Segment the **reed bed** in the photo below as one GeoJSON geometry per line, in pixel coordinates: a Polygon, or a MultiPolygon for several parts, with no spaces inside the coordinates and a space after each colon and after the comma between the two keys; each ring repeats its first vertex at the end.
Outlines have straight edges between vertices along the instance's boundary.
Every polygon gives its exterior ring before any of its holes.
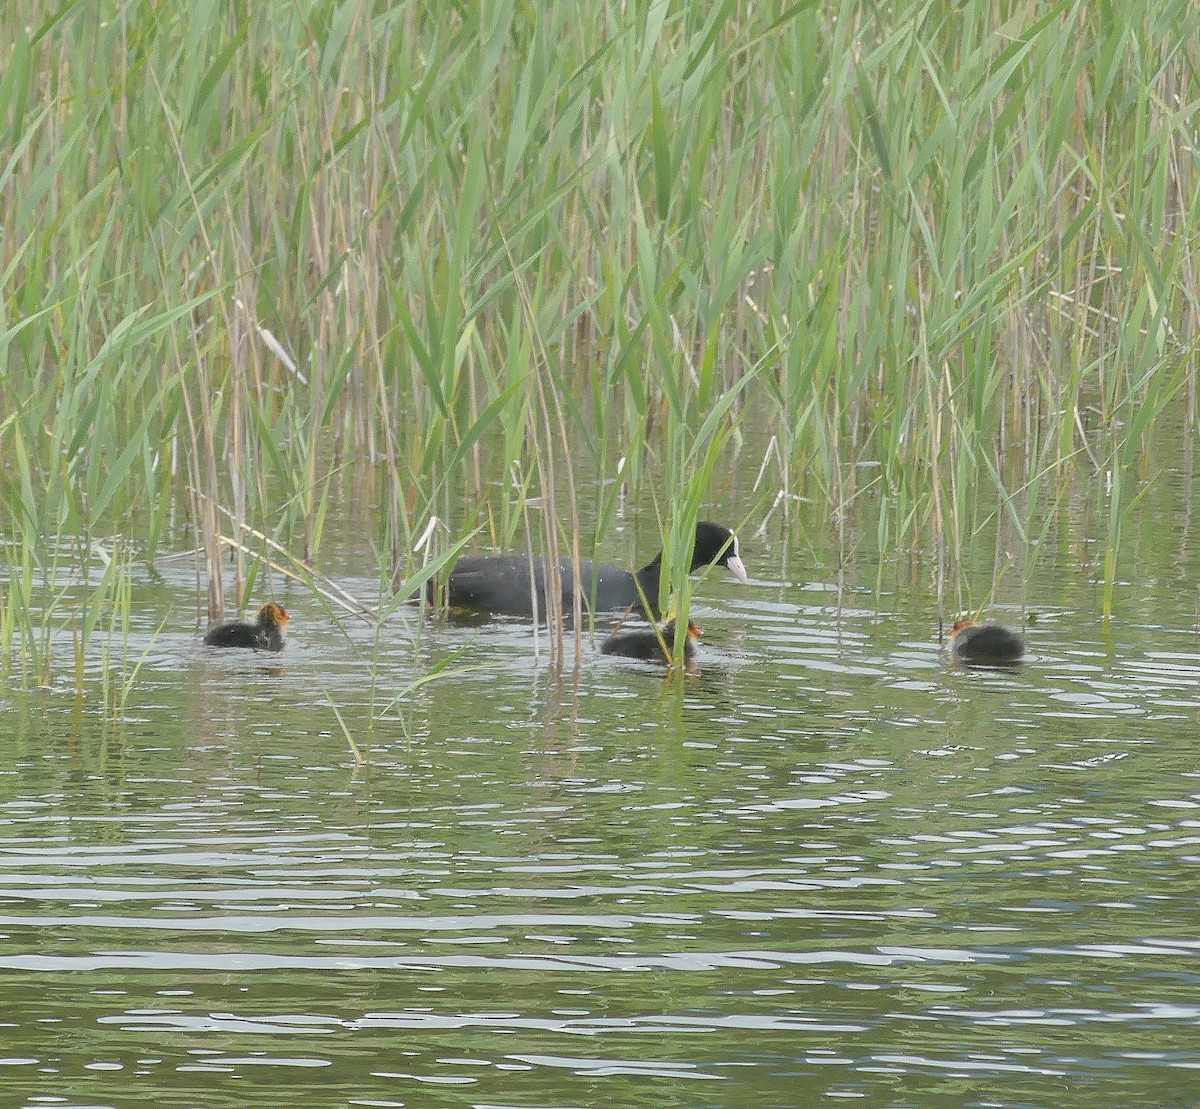
{"type": "MultiPolygon", "coordinates": [[[[440,558],[477,529],[485,544],[546,550],[577,560],[594,554],[624,492],[651,509],[684,608],[688,590],[678,557],[702,505],[722,501],[735,473],[759,473],[753,519],[788,533],[800,500],[816,503],[836,540],[840,582],[868,525],[879,548],[921,550],[954,607],[983,600],[956,568],[983,528],[1026,574],[1041,549],[1029,523],[1085,502],[1103,518],[1105,605],[1119,572],[1123,513],[1153,469],[1149,457],[1165,417],[1191,447],[1196,419],[1198,14],[1189,3],[979,2],[673,5],[654,3],[383,5],[350,0],[158,5],[121,0],[49,9],[37,0],[12,0],[0,9],[0,150],[0,492],[9,559],[0,648],[38,651],[37,621],[69,620],[54,584],[63,541],[136,529],[137,557],[199,544],[210,616],[245,602],[247,535],[257,531],[317,567],[335,493],[372,504],[385,594],[401,598],[432,555],[416,543],[439,519],[440,558]],[[223,529],[238,538],[233,598],[225,598],[220,570],[223,529]]],[[[565,651],[561,620],[547,650],[565,651]]]]}

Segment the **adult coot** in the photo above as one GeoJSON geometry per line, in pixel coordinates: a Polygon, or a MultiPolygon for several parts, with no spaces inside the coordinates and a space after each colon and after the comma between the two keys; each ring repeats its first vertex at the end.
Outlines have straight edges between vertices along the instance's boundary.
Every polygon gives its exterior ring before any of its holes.
{"type": "Polygon", "coordinates": [[[955,622],[950,631],[952,658],[966,664],[998,666],[1016,664],[1026,651],[1024,641],[1018,633],[1000,624],[979,625],[971,619],[963,619],[955,622]]]}
{"type": "Polygon", "coordinates": [[[284,630],[289,620],[289,616],[282,606],[274,602],[269,602],[261,606],[254,622],[228,622],[213,627],[205,634],[203,642],[210,646],[225,648],[243,648],[274,652],[280,652],[284,645],[284,630]]]}
{"type": "MultiPolygon", "coordinates": [[[[658,631],[642,630],[617,633],[608,637],[601,645],[600,653],[657,662],[672,662],[668,652],[673,650],[675,641],[675,623],[672,619],[658,631]]],[[[695,653],[695,642],[702,634],[701,629],[693,622],[689,620],[684,646],[684,660],[691,660],[695,653]]]]}
{"type": "MultiPolygon", "coordinates": [[[[547,613],[547,561],[542,555],[463,557],[455,564],[448,581],[449,607],[528,618],[533,617],[535,600],[539,617],[547,613]]],[[[624,610],[640,604],[644,593],[651,617],[656,617],[663,552],[635,574],[614,565],[587,560],[580,562],[582,607],[596,612],[624,610]]],[[[706,520],[698,523],[689,573],[709,565],[721,564],[741,583],[748,581],[735,534],[726,527],[706,520]]],[[[557,562],[561,579],[561,609],[565,615],[572,611],[576,586],[572,561],[562,558],[557,562]]]]}

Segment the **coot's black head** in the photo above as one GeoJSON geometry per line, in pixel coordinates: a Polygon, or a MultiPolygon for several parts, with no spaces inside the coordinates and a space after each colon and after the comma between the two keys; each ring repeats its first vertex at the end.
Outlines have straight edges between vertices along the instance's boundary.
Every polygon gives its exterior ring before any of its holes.
{"type": "Polygon", "coordinates": [[[697,525],[691,572],[709,565],[722,565],[740,582],[744,584],[748,583],[748,576],[740,556],[738,540],[735,534],[729,529],[719,524],[709,521],[699,521],[697,525]]]}

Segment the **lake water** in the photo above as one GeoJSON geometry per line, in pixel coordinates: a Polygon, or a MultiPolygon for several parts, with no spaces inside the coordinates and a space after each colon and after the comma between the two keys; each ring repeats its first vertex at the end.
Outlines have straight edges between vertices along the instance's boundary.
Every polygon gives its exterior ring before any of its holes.
{"type": "MultiPolygon", "coordinates": [[[[1025,586],[1030,659],[1015,672],[955,670],[938,644],[929,568],[861,551],[839,605],[833,558],[818,544],[743,535],[750,587],[713,575],[697,587],[696,618],[705,629],[697,672],[665,682],[662,670],[585,653],[578,668],[556,673],[534,660],[531,630],[520,623],[421,625],[414,608],[398,612],[381,631],[337,625],[308,592],[291,585],[276,594],[294,616],[282,657],[204,651],[195,632],[193,571],[178,564],[136,573],[134,655],[148,650],[117,725],[102,716],[96,659],[81,701],[68,674],[49,690],[9,691],[0,702],[0,1103],[15,1106],[163,1106],[786,1107],[851,1103],[876,1106],[1193,1106],[1200,1103],[1200,776],[1196,751],[1200,682],[1195,543],[1173,522],[1156,543],[1144,519],[1131,528],[1113,622],[1101,620],[1098,574],[1065,539],[1025,586]],[[452,670],[388,707],[393,696],[455,654],[452,670]],[[357,765],[342,726],[365,756],[357,765]]],[[[375,570],[362,559],[337,580],[369,597],[375,570]]],[[[1002,580],[992,614],[1019,624],[1019,601],[1002,580]]]]}

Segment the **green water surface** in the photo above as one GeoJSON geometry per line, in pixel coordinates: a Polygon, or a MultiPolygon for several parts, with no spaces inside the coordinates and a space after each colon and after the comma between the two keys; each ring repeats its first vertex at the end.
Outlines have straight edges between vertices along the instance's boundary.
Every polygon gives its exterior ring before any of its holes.
{"type": "MultiPolygon", "coordinates": [[[[277,594],[294,616],[283,656],[209,652],[198,644],[190,566],[136,572],[134,653],[148,652],[119,721],[104,719],[94,663],[82,699],[65,676],[43,691],[10,687],[0,706],[0,1104],[18,1106],[168,1106],[785,1107],[848,1103],[876,1106],[1192,1106],[1200,1103],[1200,800],[1195,545],[1179,526],[1149,523],[1131,540],[1113,622],[1101,619],[1098,575],[1066,540],[1022,589],[998,589],[993,613],[1018,624],[1030,612],[1028,664],[1015,672],[957,671],[938,644],[931,574],[905,556],[861,550],[840,595],[825,539],[742,534],[751,586],[712,576],[698,586],[695,615],[704,628],[698,672],[666,681],[660,670],[601,657],[589,643],[578,666],[555,671],[535,659],[530,629],[518,622],[423,625],[412,607],[392,616],[377,641],[365,625],[340,629],[306,591],[279,582],[277,594]],[[459,650],[457,669],[382,713],[395,692],[459,650]],[[366,757],[355,764],[337,712],[366,757]]],[[[351,590],[369,590],[374,570],[363,558],[342,579],[351,590]]],[[[1143,510],[1169,519],[1170,490],[1143,510]]]]}

